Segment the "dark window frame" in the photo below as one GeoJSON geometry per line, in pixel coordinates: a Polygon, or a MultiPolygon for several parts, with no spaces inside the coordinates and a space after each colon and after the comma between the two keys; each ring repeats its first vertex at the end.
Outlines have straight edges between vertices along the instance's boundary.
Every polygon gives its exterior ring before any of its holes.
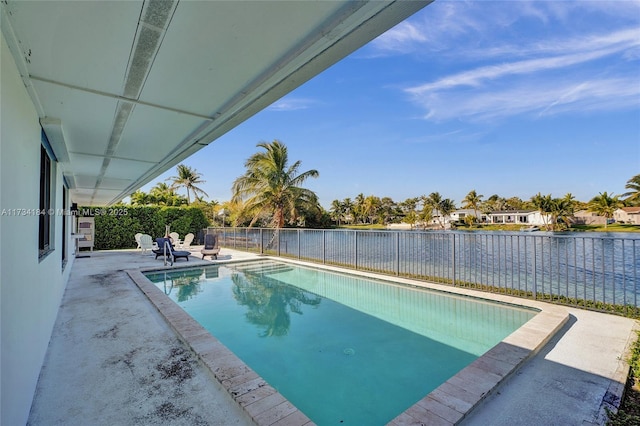
{"type": "Polygon", "coordinates": [[[62,188],[63,200],[62,198],[63,205],[62,228],[62,254],[61,252],[62,269],[64,269],[67,263],[68,252],[68,222],[69,218],[67,214],[69,206],[68,207],[69,197],[69,191],[66,183],[63,183],[62,188]]]}
{"type": "Polygon", "coordinates": [[[49,142],[43,130],[41,136],[42,141],[40,153],[40,176],[38,220],[39,220],[38,245],[38,249],[39,259],[41,260],[54,250],[53,238],[54,224],[54,215],[49,213],[52,213],[54,199],[53,176],[54,164],[55,158],[49,144],[49,142]]]}

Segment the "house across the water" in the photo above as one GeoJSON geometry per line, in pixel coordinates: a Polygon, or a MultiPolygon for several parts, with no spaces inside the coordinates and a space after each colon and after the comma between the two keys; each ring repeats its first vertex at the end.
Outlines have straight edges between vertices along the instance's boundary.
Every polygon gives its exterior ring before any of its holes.
{"type": "Polygon", "coordinates": [[[549,215],[544,215],[536,210],[513,210],[509,211],[494,211],[490,213],[482,215],[481,219],[483,223],[498,224],[530,225],[536,225],[538,226],[550,223],[549,215]]]}
{"type": "Polygon", "coordinates": [[[640,207],[624,207],[616,210],[614,213],[613,219],[617,222],[623,223],[640,225],[640,207]]]}

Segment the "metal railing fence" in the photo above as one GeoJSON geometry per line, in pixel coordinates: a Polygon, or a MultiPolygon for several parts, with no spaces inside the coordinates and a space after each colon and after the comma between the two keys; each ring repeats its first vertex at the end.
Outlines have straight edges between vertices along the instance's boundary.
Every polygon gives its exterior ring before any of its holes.
{"type": "Polygon", "coordinates": [[[639,314],[640,238],[632,234],[598,236],[577,234],[435,231],[379,231],[357,230],[244,228],[208,228],[206,232],[218,234],[223,247],[285,257],[361,270],[510,294],[536,299],[635,315],[639,314]]]}

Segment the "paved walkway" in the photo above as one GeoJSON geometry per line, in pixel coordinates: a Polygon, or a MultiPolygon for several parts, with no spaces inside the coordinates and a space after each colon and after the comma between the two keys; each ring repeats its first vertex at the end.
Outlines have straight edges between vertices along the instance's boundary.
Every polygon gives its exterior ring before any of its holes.
{"type": "Polygon", "coordinates": [[[622,317],[569,308],[570,319],[549,343],[502,386],[482,405],[475,410],[460,424],[481,426],[542,425],[601,425],[607,422],[605,407],[618,406],[628,372],[627,355],[622,354],[637,336],[633,330],[637,322],[622,317]]]}
{"type": "MultiPolygon", "coordinates": [[[[161,267],[162,261],[130,251],[94,252],[90,258],[76,259],[55,326],[35,396],[29,420],[31,425],[249,425],[252,421],[177,337],[175,333],[126,274],[125,269],[161,267]]],[[[548,344],[463,421],[467,425],[575,425],[604,423],[604,406],[616,400],[624,384],[628,367],[620,360],[633,338],[636,322],[625,318],[568,308],[570,320],[548,344]]],[[[250,254],[223,249],[222,261],[254,257],[250,254]]],[[[209,263],[191,257],[190,265],[209,263]]]]}
{"type": "MultiPolygon", "coordinates": [[[[176,336],[174,332],[124,271],[126,269],[162,267],[164,261],[133,251],[93,252],[90,257],[75,259],[69,282],[63,298],[37,388],[28,423],[32,425],[185,425],[252,425],[252,421],[176,336]]],[[[191,257],[190,264],[210,263],[191,257]]],[[[233,254],[236,258],[244,253],[233,254]]],[[[181,258],[180,264],[187,263],[181,258]]]]}

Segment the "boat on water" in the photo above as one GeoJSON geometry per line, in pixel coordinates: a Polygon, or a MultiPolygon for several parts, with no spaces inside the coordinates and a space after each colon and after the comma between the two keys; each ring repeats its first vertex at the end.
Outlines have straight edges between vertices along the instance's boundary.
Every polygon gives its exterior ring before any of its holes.
{"type": "Polygon", "coordinates": [[[522,227],[521,226],[520,231],[525,232],[533,232],[538,231],[541,229],[537,226],[531,226],[529,227],[522,227]]]}

